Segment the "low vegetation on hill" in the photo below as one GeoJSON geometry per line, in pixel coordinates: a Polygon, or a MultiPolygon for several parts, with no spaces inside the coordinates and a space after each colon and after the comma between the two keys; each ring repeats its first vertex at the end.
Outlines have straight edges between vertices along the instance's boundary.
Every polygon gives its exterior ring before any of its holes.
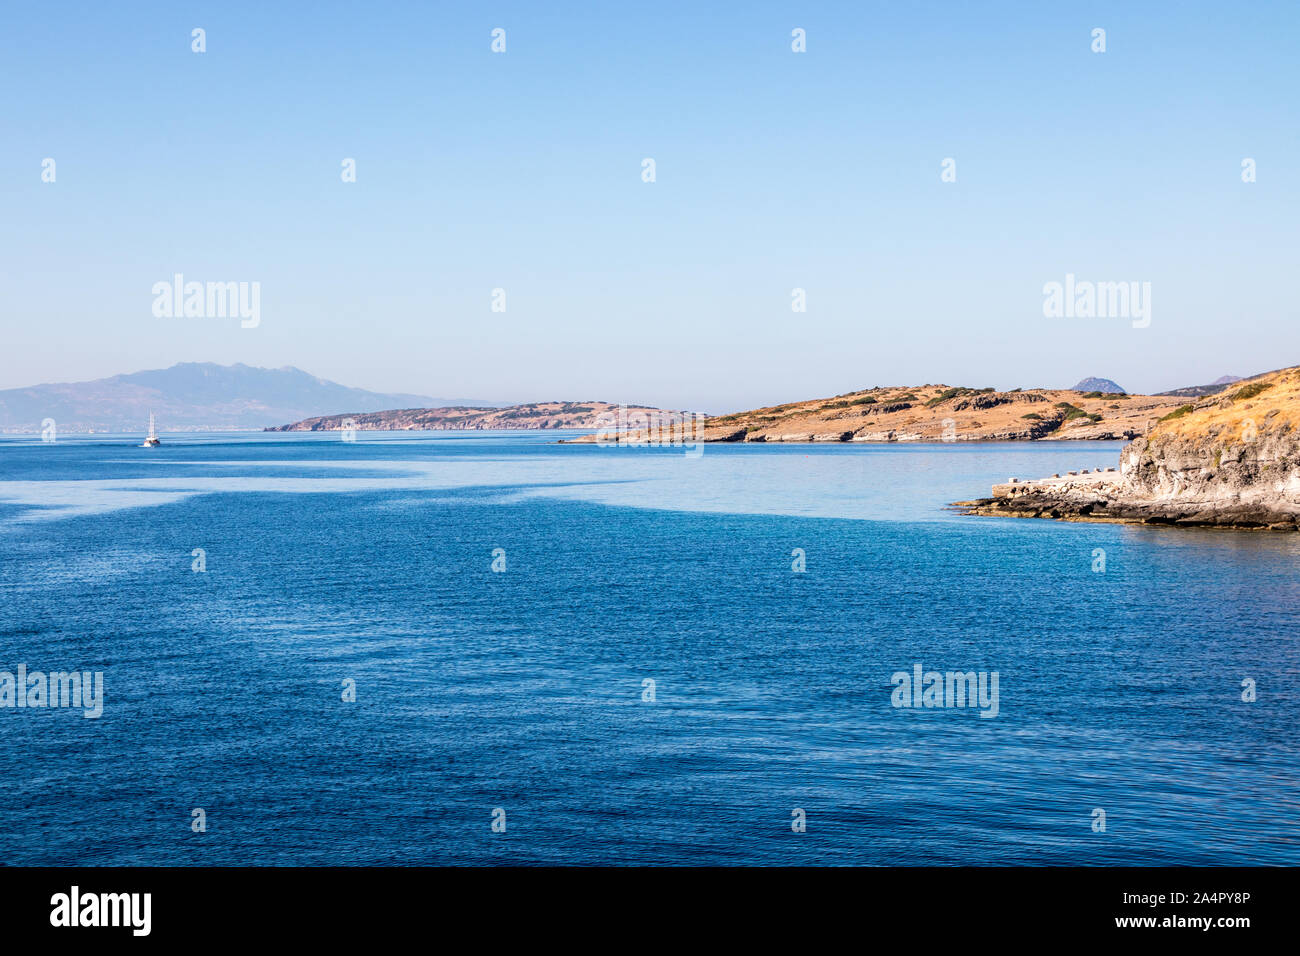
{"type": "Polygon", "coordinates": [[[1164,417],[1152,434],[1152,438],[1179,436],[1185,438],[1197,434],[1229,436],[1235,433],[1294,427],[1300,422],[1300,366],[1269,373],[1235,383],[1232,389],[1204,397],[1195,403],[1183,404],[1164,417]]]}
{"type": "Polygon", "coordinates": [[[991,387],[929,385],[919,386],[878,386],[823,399],[793,402],[709,418],[704,433],[706,441],[761,442],[835,441],[860,442],[1069,439],[1121,439],[1143,434],[1184,399],[1106,392],[1032,388],[1001,391],[991,387]]]}

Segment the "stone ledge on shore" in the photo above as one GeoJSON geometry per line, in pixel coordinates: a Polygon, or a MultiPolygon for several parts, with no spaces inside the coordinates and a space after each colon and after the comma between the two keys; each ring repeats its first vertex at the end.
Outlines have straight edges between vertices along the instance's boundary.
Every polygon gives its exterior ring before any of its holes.
{"type": "Polygon", "coordinates": [[[1067,475],[1032,481],[1014,480],[992,486],[992,497],[952,503],[962,514],[986,516],[1044,518],[1057,520],[1288,531],[1300,530],[1300,507],[1291,502],[1271,502],[1218,498],[1185,499],[1181,498],[1154,499],[1134,493],[1126,487],[1123,476],[1113,470],[1067,475]]]}

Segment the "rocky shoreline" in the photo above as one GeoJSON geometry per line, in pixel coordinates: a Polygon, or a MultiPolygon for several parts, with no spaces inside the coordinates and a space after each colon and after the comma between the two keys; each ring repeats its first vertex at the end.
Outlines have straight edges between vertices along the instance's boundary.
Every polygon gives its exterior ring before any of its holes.
{"type": "Polygon", "coordinates": [[[1289,369],[1247,381],[1229,396],[1212,398],[1162,421],[1148,436],[1136,439],[1122,450],[1118,469],[1077,472],[1028,482],[1013,478],[992,488],[992,497],[953,503],[966,514],[974,515],[1288,531],[1300,531],[1300,369],[1289,369]]]}
{"type": "Polygon", "coordinates": [[[1152,500],[1101,490],[1065,490],[1041,486],[1041,482],[1022,482],[1015,494],[999,493],[1004,486],[995,486],[993,497],[952,503],[962,514],[1001,517],[1046,518],[1068,521],[1162,525],[1253,530],[1300,531],[1300,516],[1295,511],[1260,503],[1236,502],[1152,500]]]}

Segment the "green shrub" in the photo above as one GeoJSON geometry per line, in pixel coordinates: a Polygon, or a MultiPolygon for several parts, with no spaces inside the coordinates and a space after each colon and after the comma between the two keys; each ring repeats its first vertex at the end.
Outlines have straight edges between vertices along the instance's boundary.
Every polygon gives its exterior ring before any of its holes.
{"type": "Polygon", "coordinates": [[[1239,401],[1255,397],[1267,389],[1272,388],[1274,383],[1268,382],[1256,382],[1242,388],[1229,397],[1234,401],[1239,401]]]}
{"type": "Polygon", "coordinates": [[[1178,408],[1159,419],[1162,422],[1181,418],[1194,410],[1194,405],[1188,404],[1178,408]]]}
{"type": "Polygon", "coordinates": [[[951,387],[943,391],[926,402],[926,407],[932,407],[945,401],[961,395],[969,394],[972,390],[962,387],[951,387]]]}

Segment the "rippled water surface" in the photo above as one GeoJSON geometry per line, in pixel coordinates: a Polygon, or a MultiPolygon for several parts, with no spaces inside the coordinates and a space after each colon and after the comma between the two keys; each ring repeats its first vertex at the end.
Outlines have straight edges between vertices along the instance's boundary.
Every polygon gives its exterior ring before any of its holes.
{"type": "Polygon", "coordinates": [[[1119,444],[707,446],[702,452],[562,445],[534,434],[361,435],[356,443],[297,435],[173,436],[151,451],[130,440],[0,441],[0,669],[103,671],[104,714],[86,720],[79,709],[0,708],[6,784],[0,791],[0,840],[7,864],[866,863],[1299,863],[1300,541],[1281,535],[958,517],[945,504],[986,493],[991,482],[1116,463],[1119,444]],[[893,708],[891,674],[923,669],[999,672],[999,711],[893,708]],[[191,832],[193,809],[206,810],[207,833],[191,832]],[[793,809],[806,811],[807,832],[792,832],[793,809]],[[505,811],[506,832],[491,831],[494,809],[505,811]],[[206,573],[191,570],[196,548],[206,552],[206,573]],[[1242,701],[1245,678],[1256,682],[1258,700],[1242,701]],[[1096,808],[1106,810],[1106,832],[1092,830],[1096,808]],[[345,681],[356,681],[356,702],[341,700],[345,681]],[[491,571],[496,548],[504,549],[505,573],[491,571]]]}

